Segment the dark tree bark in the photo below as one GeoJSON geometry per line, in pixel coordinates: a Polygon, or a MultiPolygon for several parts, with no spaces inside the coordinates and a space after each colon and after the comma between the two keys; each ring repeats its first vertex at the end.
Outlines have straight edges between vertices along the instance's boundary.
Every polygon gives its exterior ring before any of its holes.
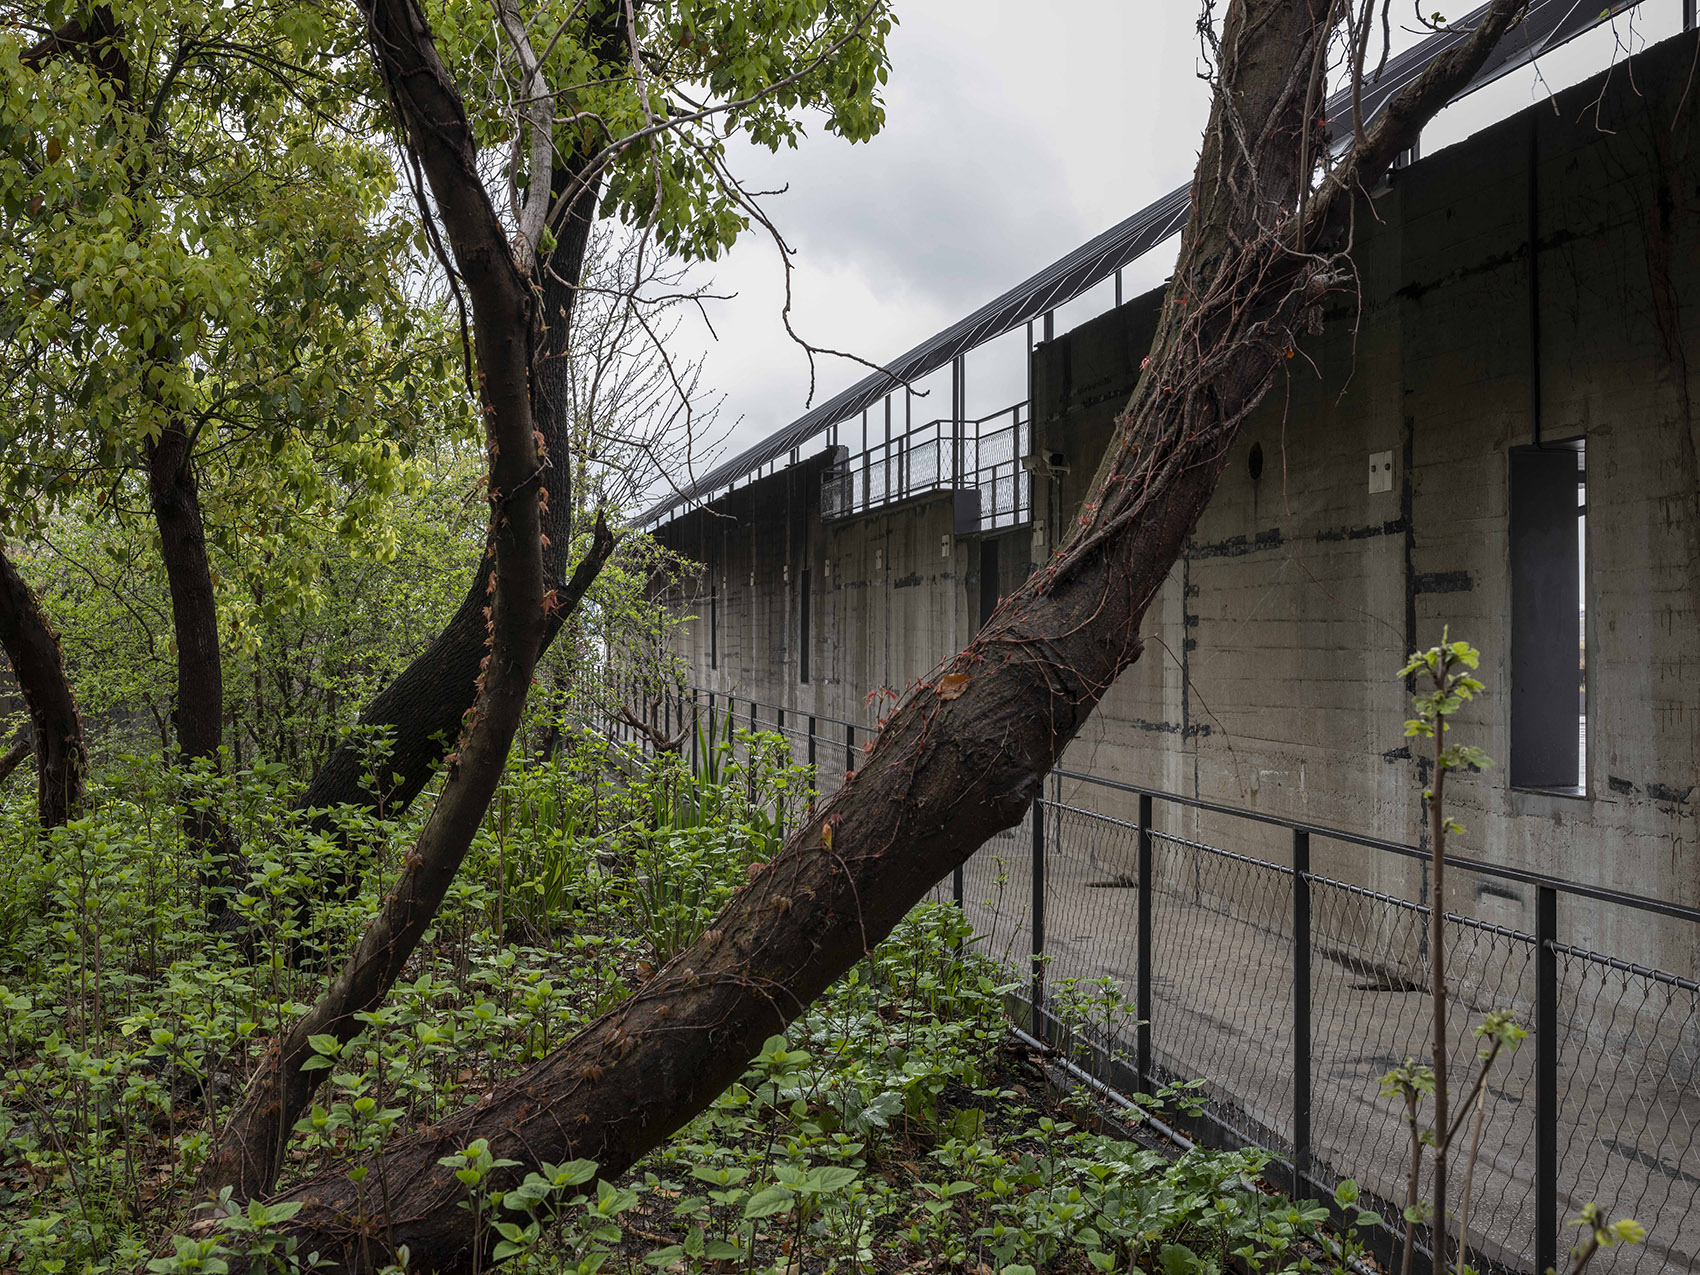
{"type": "Polygon", "coordinates": [[[145,446],[150,505],[160,537],[162,558],[169,588],[177,653],[177,692],[173,717],[180,751],[185,760],[216,759],[223,736],[222,665],[215,594],[193,464],[191,435],[180,422],[175,422],[145,446]]]}
{"type": "Polygon", "coordinates": [[[29,731],[21,729],[15,734],[13,741],[4,754],[0,756],[0,783],[7,779],[24,759],[32,754],[33,748],[29,731]]]}
{"type": "Polygon", "coordinates": [[[1079,523],[1052,561],[1006,601],[968,647],[907,695],[879,736],[865,765],[731,902],[703,938],[573,1040],[467,1110],[393,1143],[366,1164],[388,1185],[389,1215],[365,1226],[344,1165],[282,1196],[304,1206],[286,1228],[308,1249],[355,1272],[371,1271],[405,1244],[417,1269],[471,1271],[480,1262],[460,1182],[437,1161],[481,1137],[518,1167],[498,1171],[487,1185],[507,1188],[544,1160],[590,1157],[612,1179],[698,1112],[741,1073],[765,1037],[782,1028],[878,942],[931,887],[993,834],[1018,822],[1050,768],[1120,672],[1140,655],[1138,625],[1212,493],[1238,426],[1267,391],[1299,333],[1318,322],[1318,302],[1340,279],[1332,252],[1346,235],[1356,190],[1371,185],[1418,128],[1477,68],[1523,4],[1499,0],[1473,37],[1433,65],[1300,208],[1318,149],[1324,45],[1340,16],[1336,0],[1235,0],[1226,15],[1214,106],[1195,179],[1195,206],[1150,356],[1079,523]]]}
{"type": "MultiPolygon", "coordinates": [[[[177,666],[177,688],[172,716],[181,762],[203,761],[219,768],[224,718],[222,663],[217,607],[193,460],[194,437],[180,421],[173,421],[159,436],[144,443],[151,509],[156,523],[171,602],[177,666]]],[[[221,814],[202,803],[188,803],[180,812],[188,845],[204,861],[201,876],[207,914],[215,923],[228,916],[228,890],[240,873],[241,853],[221,814]]]]}
{"type": "MultiPolygon", "coordinates": [[[[417,844],[405,858],[402,876],[344,967],[312,1010],[269,1052],[200,1174],[199,1191],[210,1196],[229,1186],[240,1200],[264,1193],[274,1184],[286,1139],[320,1079],[302,1067],[313,1055],[310,1038],[324,1033],[346,1042],[361,1028],[354,1015],[380,1005],[442,903],[500,780],[544,643],[584,594],[614,546],[614,538],[599,515],[589,551],[570,581],[546,593],[544,543],[548,449],[533,417],[534,367],[550,331],[537,312],[537,289],[510,252],[507,236],[478,174],[474,141],[460,98],[438,57],[433,37],[415,0],[360,0],[383,81],[431,187],[471,305],[489,460],[488,591],[482,594],[470,687],[445,686],[438,702],[458,703],[454,696],[476,695],[451,723],[459,742],[448,758],[448,778],[417,844]]],[[[556,519],[565,519],[570,502],[562,499],[556,519]]]]}
{"type": "MultiPolygon", "coordinates": [[[[392,742],[386,769],[397,778],[385,791],[386,811],[403,811],[428,783],[460,729],[461,718],[472,702],[475,682],[486,647],[484,610],[489,600],[490,556],[483,556],[465,598],[450,621],[413,662],[372,700],[359,717],[362,726],[386,729],[392,742]]],[[[573,203],[549,259],[535,264],[541,326],[533,369],[534,419],[549,455],[563,462],[550,469],[550,498],[543,519],[545,584],[565,603],[584,565],[569,576],[573,506],[569,487],[571,427],[565,358],[573,308],[594,217],[596,191],[592,187],[573,203]]],[[[337,747],[313,777],[299,804],[321,810],[341,805],[370,806],[374,799],[361,782],[367,766],[359,749],[347,744],[337,747]]],[[[568,605],[553,608],[541,642],[545,651],[614,548],[613,537],[595,536],[583,561],[595,567],[568,605]]]]}
{"type": "MultiPolygon", "coordinates": [[[[38,769],[38,819],[43,829],[63,825],[76,811],[82,800],[87,757],[78,711],[66,677],[58,639],[34,595],[4,552],[0,552],[0,644],[10,661],[31,721],[38,769]]],[[[18,760],[16,744],[6,755],[14,767],[18,760]]]]}
{"type": "Polygon", "coordinates": [[[101,4],[71,18],[21,54],[20,59],[24,65],[38,69],[57,58],[67,56],[85,61],[127,95],[128,66],[116,42],[119,28],[109,5],[101,4]]]}

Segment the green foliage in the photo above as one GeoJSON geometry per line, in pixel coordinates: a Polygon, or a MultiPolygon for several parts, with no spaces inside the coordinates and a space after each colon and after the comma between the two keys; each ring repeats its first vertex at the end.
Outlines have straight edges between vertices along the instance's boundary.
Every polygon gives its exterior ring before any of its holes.
{"type": "MultiPolygon", "coordinates": [[[[514,1149],[476,1142],[451,1155],[469,1224],[513,1270],[540,1272],[777,1266],[846,1267],[952,1252],[999,1270],[1061,1260],[1107,1270],[1223,1271],[1240,1260],[1279,1270],[1314,1254],[1319,1211],[1237,1189],[1263,1158],[1195,1152],[1177,1162],[1087,1129],[1010,1084],[998,968],[974,953],[968,923],[954,906],[924,905],[784,1034],[771,1037],[738,1083],[620,1183],[598,1181],[588,1160],[518,1172],[514,1149]]],[[[46,839],[24,838],[0,905],[0,1261],[26,1272],[150,1269],[159,1273],[311,1269],[278,1231],[289,1207],[204,1202],[214,1227],[161,1253],[150,1245],[166,1218],[180,1214],[210,1136],[273,1035],[292,1023],[391,885],[418,823],[344,811],[341,840],[313,832],[290,805],[298,786],[275,767],[181,773],[141,759],[100,770],[87,815],[46,839]],[[200,869],[170,812],[180,800],[204,801],[225,816],[251,850],[248,877],[232,901],[252,932],[219,938],[207,934],[200,869]],[[359,862],[354,892],[307,909],[308,883],[344,879],[359,862]]],[[[778,845],[780,823],[798,819],[808,784],[774,738],[720,727],[696,774],[677,757],[646,760],[581,731],[549,762],[515,759],[451,896],[407,977],[348,1043],[315,1037],[309,1070],[323,1085],[292,1133],[284,1171],[290,1180],[340,1165],[369,1213],[381,1215],[388,1184],[352,1164],[407,1129],[440,1119],[549,1051],[626,994],[778,845]]],[[[1118,1004],[1113,988],[1081,993],[1093,1015],[1118,1004]]]]}
{"type": "Polygon", "coordinates": [[[1572,1264],[1569,1275],[1578,1275],[1602,1249],[1618,1245],[1631,1245],[1644,1242],[1647,1232],[1640,1223],[1630,1218],[1610,1220],[1606,1211],[1591,1201],[1583,1207],[1579,1217],[1572,1220],[1572,1225],[1583,1229],[1582,1241],[1571,1249],[1572,1264]]]}
{"type": "MultiPolygon", "coordinates": [[[[1484,684],[1467,671],[1479,667],[1479,651],[1464,641],[1449,641],[1449,630],[1444,630],[1441,644],[1426,651],[1414,654],[1400,672],[1400,677],[1426,678],[1430,690],[1413,692],[1412,703],[1417,716],[1405,722],[1405,736],[1435,739],[1443,746],[1450,719],[1484,689],[1484,684]]],[[[1492,761],[1480,748],[1464,745],[1437,747],[1436,764],[1440,772],[1466,768],[1479,771],[1492,766],[1492,761]]],[[[1449,831],[1463,831],[1455,825],[1449,825],[1449,831]]],[[[1425,796],[1432,796],[1432,789],[1425,792],[1425,796]]]]}
{"type": "MultiPolygon", "coordinates": [[[[609,0],[580,4],[546,0],[523,13],[555,104],[554,146],[562,156],[599,157],[608,165],[601,213],[650,228],[666,251],[685,258],[716,259],[750,225],[748,199],[726,170],[728,139],[740,135],[771,150],[795,146],[808,117],[850,142],[867,140],[884,124],[880,94],[889,70],[884,46],[895,20],[885,0],[846,5],[817,0],[671,0],[634,8],[629,32],[624,7],[609,0]],[[631,73],[641,59],[642,76],[631,73]]],[[[461,85],[490,83],[512,54],[490,20],[488,7],[473,0],[444,0],[427,6],[450,72],[461,85]]],[[[491,93],[468,102],[481,145],[505,146],[513,136],[517,103],[491,93]]]]}
{"type": "MultiPolygon", "coordinates": [[[[283,600],[216,542],[208,547],[222,619],[227,739],[237,766],[263,756],[281,762],[302,779],[339,740],[353,714],[417,654],[418,635],[439,629],[453,612],[477,561],[482,539],[482,516],[463,501],[477,480],[479,460],[466,449],[447,444],[401,464],[402,484],[387,508],[384,525],[395,549],[384,555],[340,537],[333,522],[308,520],[295,529],[301,561],[314,563],[314,574],[283,600]]],[[[91,501],[79,497],[40,524],[31,543],[14,550],[21,573],[36,586],[61,638],[68,679],[74,688],[97,759],[166,747],[177,674],[170,600],[151,528],[132,522],[105,520],[91,501]]]]}
{"type": "MultiPolygon", "coordinates": [[[[66,54],[31,68],[20,56],[34,30],[0,36],[0,276],[0,358],[8,367],[9,442],[0,456],[0,533],[27,536],[74,495],[86,498],[85,513],[124,520],[146,501],[138,466],[144,441],[179,428],[194,436],[208,539],[269,609],[311,597],[320,564],[309,531],[321,525],[383,557],[395,550],[383,514],[405,480],[403,464],[423,432],[470,429],[445,317],[404,290],[421,260],[417,226],[395,197],[395,169],[374,127],[358,26],[313,3],[110,5],[117,30],[99,58],[66,54]]],[[[48,5],[36,18],[42,27],[62,20],[62,6],[48,5]]]]}

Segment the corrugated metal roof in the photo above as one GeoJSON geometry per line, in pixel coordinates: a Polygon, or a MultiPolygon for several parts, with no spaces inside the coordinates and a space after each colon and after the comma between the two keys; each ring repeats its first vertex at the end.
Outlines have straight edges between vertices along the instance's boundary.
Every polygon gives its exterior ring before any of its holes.
{"type": "MultiPolygon", "coordinates": [[[[1190,208],[1190,183],[1172,191],[1119,224],[1077,248],[1002,295],[888,363],[885,371],[869,374],[747,450],[713,468],[684,492],[661,500],[645,511],[639,521],[645,528],[681,508],[712,499],[725,488],[882,399],[888,393],[950,363],[957,357],[1066,303],[1159,245],[1182,228],[1190,208]]],[[[1636,4],[1637,0],[1601,6],[1601,0],[1532,0],[1524,21],[1504,38],[1481,70],[1453,100],[1463,97],[1636,4]]],[[[1489,6],[1485,3],[1448,31],[1433,35],[1388,60],[1379,79],[1362,93],[1365,123],[1378,116],[1396,94],[1417,78],[1431,61],[1460,43],[1489,6]]],[[[1350,96],[1342,91],[1326,104],[1331,119],[1351,111],[1350,96]]]]}

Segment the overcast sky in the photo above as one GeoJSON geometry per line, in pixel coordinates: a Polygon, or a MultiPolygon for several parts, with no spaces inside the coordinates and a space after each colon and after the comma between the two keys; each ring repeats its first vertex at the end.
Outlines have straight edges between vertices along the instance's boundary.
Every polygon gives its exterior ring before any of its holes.
{"type": "MultiPolygon", "coordinates": [[[[1184,0],[1078,0],[1054,6],[1007,0],[899,0],[884,131],[871,142],[853,146],[823,132],[776,156],[749,148],[733,159],[756,187],[789,187],[766,205],[794,247],[793,324],[808,340],[878,361],[892,358],[1190,178],[1210,98],[1199,69],[1195,5],[1184,0]]],[[[725,395],[721,425],[732,430],[723,454],[728,456],[787,424],[806,409],[809,364],[780,326],[784,276],[771,239],[752,233],[711,270],[715,289],[737,297],[711,306],[715,337],[699,326],[684,335],[706,358],[704,382],[725,395]]],[[[1680,0],[1646,0],[1634,15],[1545,59],[1544,80],[1555,89],[1605,64],[1616,48],[1660,38],[1680,27],[1680,0]]],[[[1467,99],[1424,133],[1425,153],[1545,96],[1534,75],[1525,71],[1467,99]]],[[[1008,367],[998,386],[980,376],[979,411],[1019,398],[1020,360],[987,356],[982,363],[1008,367]]],[[[1171,244],[1129,269],[1127,297],[1162,282],[1174,257],[1171,244]]],[[[840,360],[820,360],[816,402],[862,376],[866,369],[840,360]]],[[[1086,301],[1081,317],[1104,307],[1086,301]]]]}

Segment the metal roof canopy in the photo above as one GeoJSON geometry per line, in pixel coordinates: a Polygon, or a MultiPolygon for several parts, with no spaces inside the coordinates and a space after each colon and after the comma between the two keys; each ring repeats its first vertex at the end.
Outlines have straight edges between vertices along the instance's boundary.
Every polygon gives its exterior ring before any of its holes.
{"type": "MultiPolygon", "coordinates": [[[[965,353],[1077,297],[1182,230],[1190,209],[1190,181],[1049,265],[1024,282],[893,360],[884,371],[871,373],[754,446],[715,467],[684,492],[661,500],[640,515],[639,524],[647,528],[681,507],[704,503],[771,461],[965,353]]],[[[1628,0],[1601,8],[1601,0],[1532,0],[1523,21],[1501,41],[1477,75],[1449,101],[1454,102],[1641,2],[1628,0]]],[[[1483,4],[1446,32],[1435,34],[1388,60],[1379,79],[1361,93],[1366,126],[1436,58],[1464,40],[1490,5],[1483,4]]],[[[1351,110],[1350,93],[1342,89],[1325,104],[1331,119],[1351,110]]]]}

